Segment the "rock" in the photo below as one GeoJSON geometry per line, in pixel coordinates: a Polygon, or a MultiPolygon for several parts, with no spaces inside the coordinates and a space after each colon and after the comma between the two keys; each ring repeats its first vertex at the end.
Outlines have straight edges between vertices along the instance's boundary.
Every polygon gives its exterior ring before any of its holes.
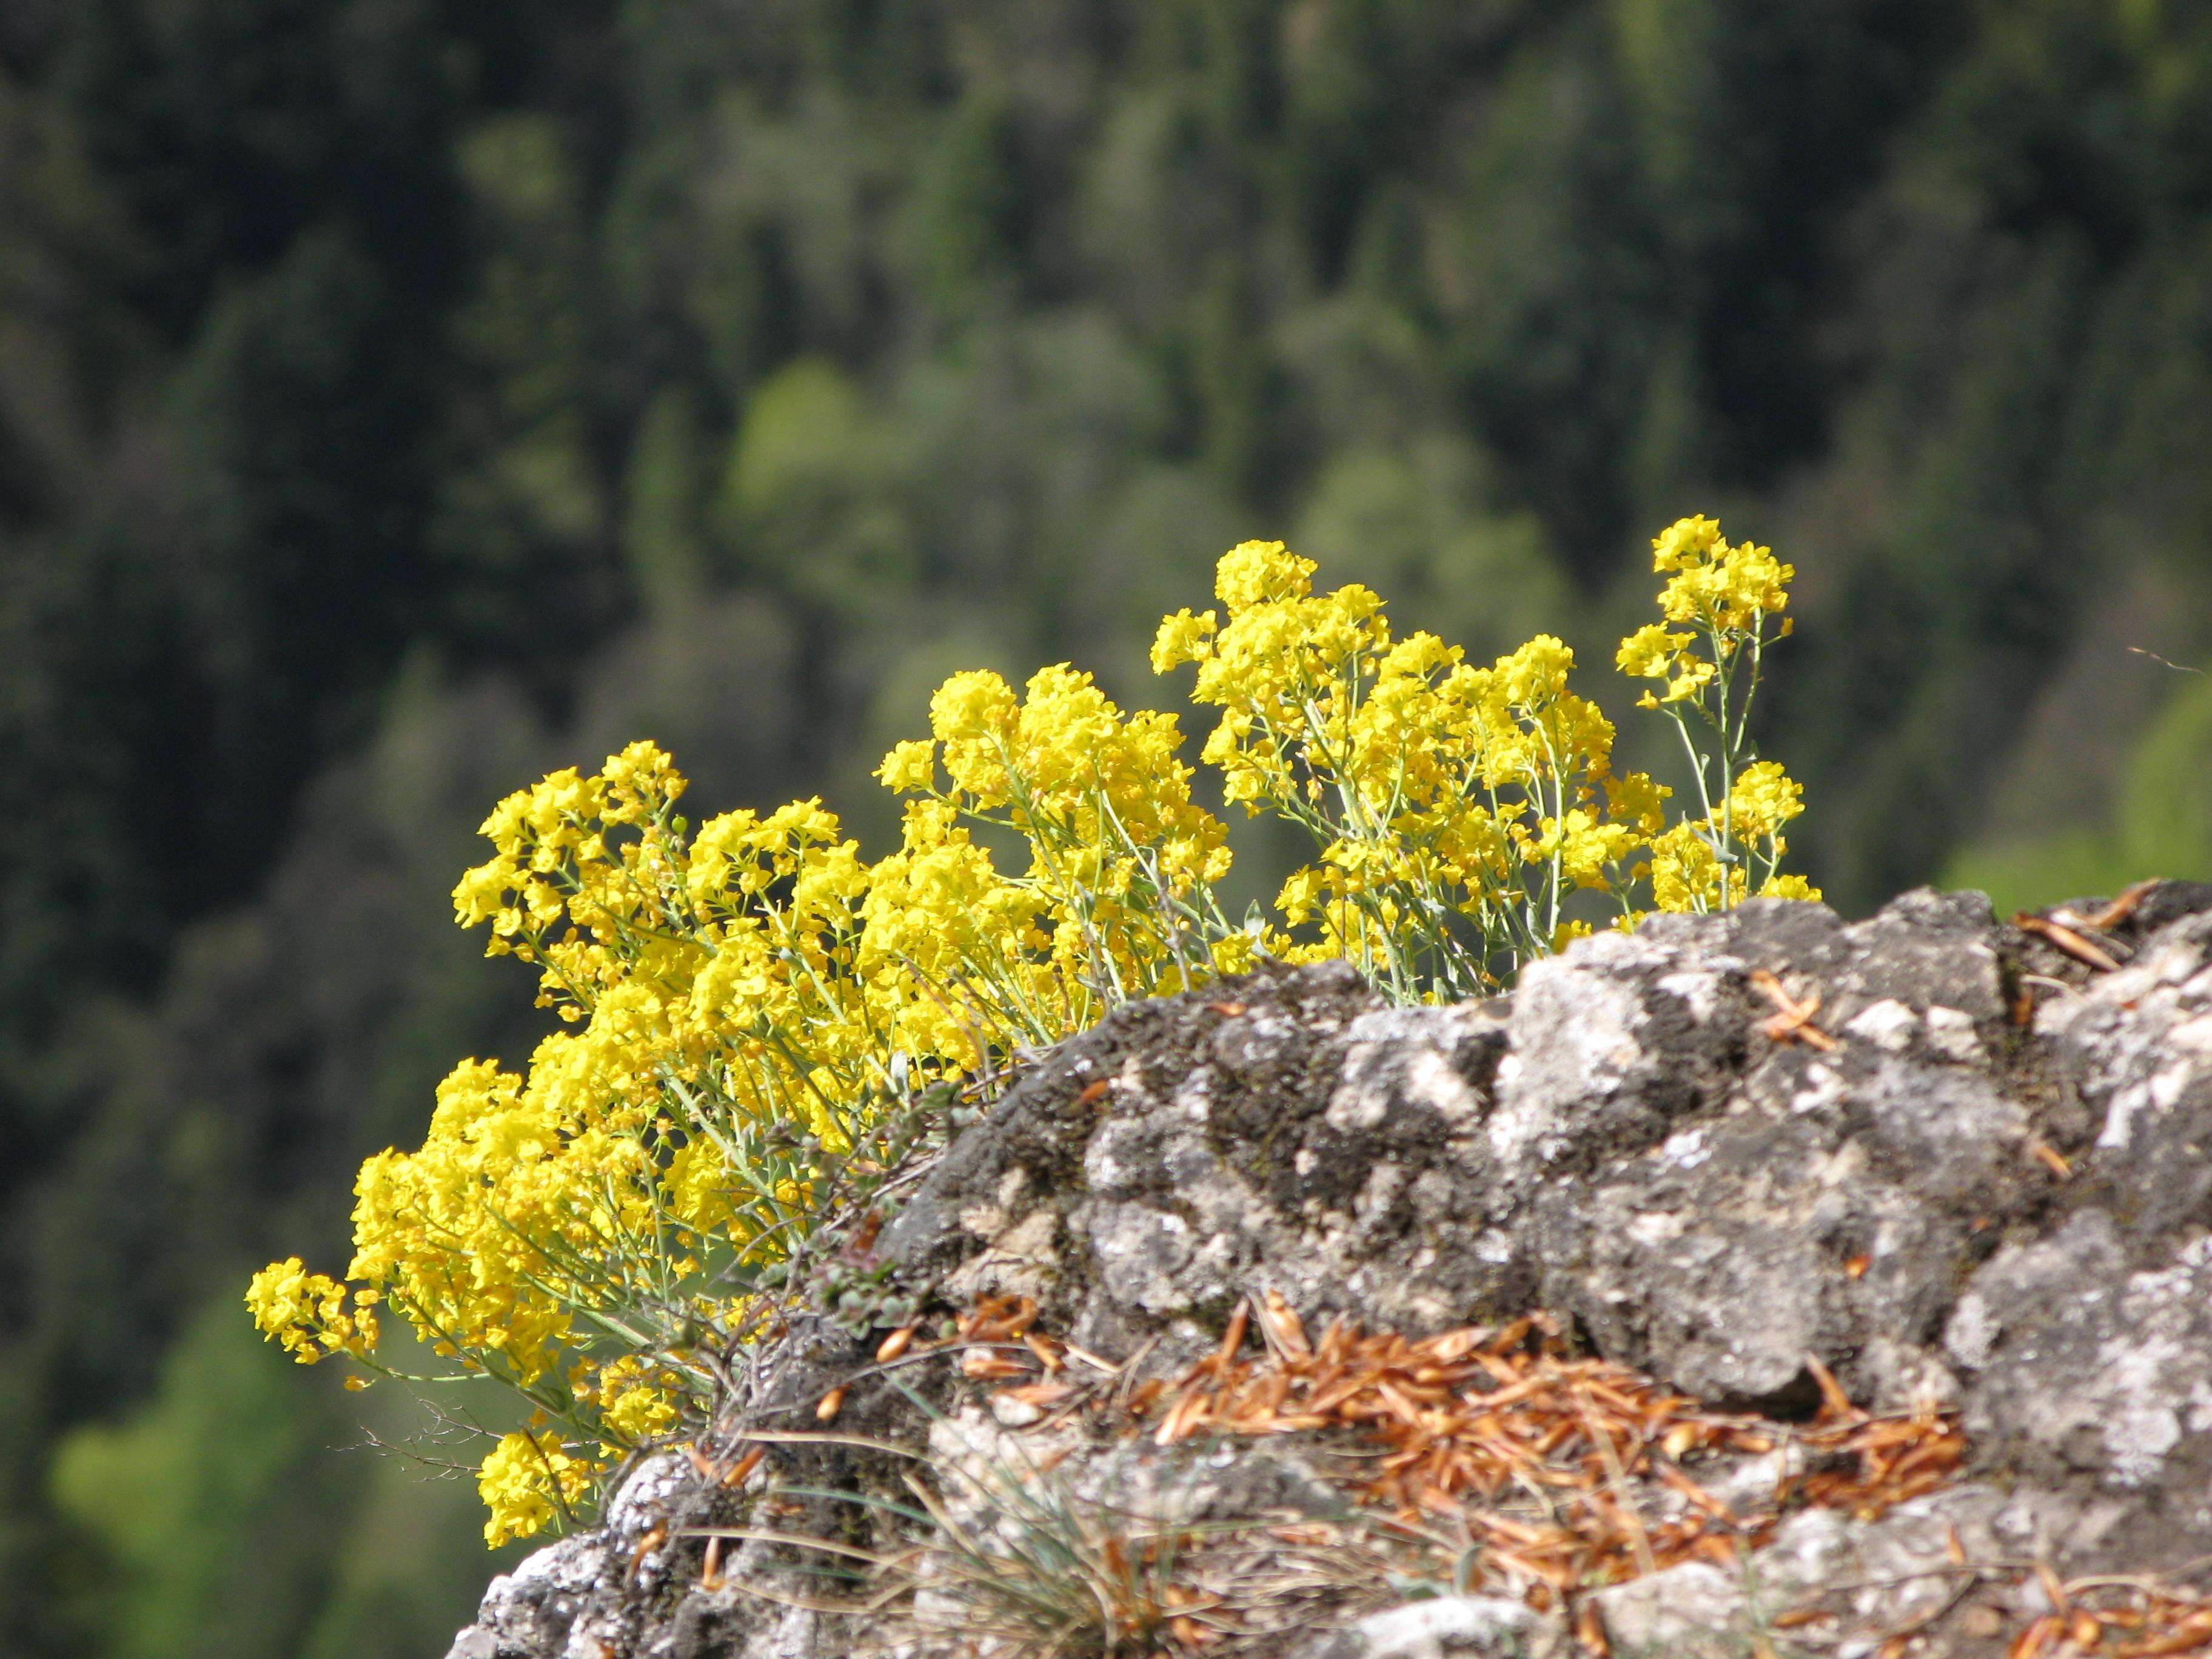
{"type": "MultiPolygon", "coordinates": [[[[1992,918],[1978,895],[1910,894],[1857,924],[1817,906],[1758,900],[1722,918],[1662,917],[1532,965],[1512,995],[1459,1007],[1391,1009],[1346,965],[1267,969],[1199,994],[1128,1006],[1038,1059],[916,1185],[877,1241],[904,1292],[941,1311],[998,1294],[1034,1298],[1038,1329],[1128,1367],[1115,1388],[1173,1382],[1212,1352],[1245,1298],[1279,1297],[1314,1334],[1338,1315],[1412,1340],[1545,1310],[1583,1349],[1717,1408],[1759,1412],[1776,1423],[1772,1450],[1699,1464],[1705,1502],[1753,1508],[1820,1475],[1820,1457],[1791,1435],[1834,1387],[1881,1413],[1956,1412],[1972,1452],[1964,1476],[1864,1516],[1791,1498],[1731,1566],[1696,1558],[1581,1593],[1549,1614],[1491,1592],[1482,1549],[1425,1560],[1379,1553],[1370,1568],[1308,1577],[1278,1598],[1295,1620],[1234,1638],[1223,1659],[1294,1652],[1302,1659],[1565,1653],[1574,1618],[1599,1619],[1617,1652],[1735,1653],[1784,1606],[1826,1608],[1836,1652],[1873,1652],[1884,1621],[1919,1620],[1923,1653],[1979,1655],[2036,1612],[2040,1583],[2021,1567],[1962,1573],[1957,1563],[2045,1561],[2060,1572],[2150,1572],[2212,1552],[2212,886],[2154,888],[2102,937],[2124,965],[2104,973],[1992,918]],[[1811,1029],[1770,1035],[1777,983],[1811,1029]]],[[[1115,1536],[1188,1536],[1176,1547],[1238,1560],[1229,1590],[1273,1570],[1250,1540],[1316,1533],[1372,1552],[1339,1447],[1310,1432],[1155,1445],[926,1367],[901,1373],[909,1395],[870,1372],[868,1340],[806,1316],[750,1364],[720,1431],[794,1425],[830,1386],[852,1383],[837,1428],[917,1449],[948,1525],[1075,1573],[1115,1536]]],[[[830,1659],[868,1639],[905,1659],[981,1659],[994,1651],[987,1598],[924,1548],[915,1612],[865,1619],[699,1584],[701,1545],[684,1528],[745,1521],[755,1500],[702,1482],[686,1458],[665,1453],[633,1470],[599,1528],[543,1551],[493,1587],[451,1658],[830,1659]]],[[[885,1518],[907,1465],[848,1445],[776,1442],[769,1467],[790,1496],[771,1529],[911,1547],[885,1518]]],[[[789,1556],[745,1542],[721,1564],[728,1581],[790,1587],[789,1556]]],[[[1661,1528],[1689,1512],[1681,1492],[1657,1480],[1613,1486],[1661,1528]]]]}
{"type": "Polygon", "coordinates": [[[2160,1515],[2157,1526],[2184,1525],[2201,1534],[2212,1526],[2212,1238],[2199,1234],[2158,1267],[2130,1273],[2114,1224],[2102,1211],[2077,1214],[2051,1240],[2008,1249],[1974,1277],[1946,1330],[1954,1352],[1979,1357],[1981,1375],[1966,1413],[1967,1428],[2020,1466],[2053,1479],[2085,1472],[2107,1486],[2187,1499],[2183,1513],[2160,1515]]]}
{"type": "Polygon", "coordinates": [[[532,1554],[513,1573],[493,1579],[480,1606],[477,1626],[459,1638],[448,1659],[517,1659],[565,1653],[573,1627],[592,1596],[608,1577],[612,1547],[605,1534],[596,1530],[553,1544],[532,1554]]]}
{"type": "Polygon", "coordinates": [[[2205,966],[2212,945],[2212,913],[2189,915],[2144,941],[2132,962],[2096,982],[2092,994],[2055,998],[2038,1012],[2037,1033],[2097,1124],[2095,1174],[2108,1189],[2112,1218],[2133,1240],[2149,1241],[2205,1216],[2212,1192],[2212,969],[2205,966]]]}
{"type": "MultiPolygon", "coordinates": [[[[1831,1509],[1802,1510],[1784,1523],[1772,1541],[1732,1571],[1703,1560],[1686,1563],[1591,1593],[1615,1653],[1665,1653],[1671,1659],[1741,1659],[1779,1616],[1822,1590],[1819,1603],[1838,1613],[1848,1631],[1889,1630],[1939,1612],[1958,1595],[1954,1551],[1974,1560],[2005,1559],[2021,1540],[2002,1532],[1999,1524],[2014,1500],[1992,1487],[1970,1481],[1933,1497],[1907,1503],[1869,1523],[1831,1509]]],[[[1879,1636],[1856,1644],[1863,1653],[1879,1645],[1879,1636]]]]}
{"type": "Polygon", "coordinates": [[[1520,1602],[1486,1596],[1458,1595],[1415,1601],[1370,1615],[1303,1649],[1298,1659],[1544,1659],[1565,1650],[1563,1634],[1555,1621],[1545,1619],[1520,1602]]]}
{"type": "Polygon", "coordinates": [[[1743,1576],[1702,1561],[1679,1565],[1635,1580],[1595,1591],[1590,1598],[1599,1607],[1607,1638],[1622,1651],[1665,1653],[1672,1659],[1735,1659],[1745,1650],[1753,1626],[1743,1576]]]}

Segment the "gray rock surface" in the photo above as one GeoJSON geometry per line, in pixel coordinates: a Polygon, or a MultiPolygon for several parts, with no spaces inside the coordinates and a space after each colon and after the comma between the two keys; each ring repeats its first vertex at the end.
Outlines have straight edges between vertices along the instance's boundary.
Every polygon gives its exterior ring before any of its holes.
{"type": "MultiPolygon", "coordinates": [[[[1129,1006],[1038,1060],[914,1188],[875,1246],[906,1287],[942,1311],[997,1294],[1034,1298],[1037,1326],[1146,1377],[1172,1377],[1213,1347],[1243,1299],[1277,1293],[1315,1330],[1337,1313],[1413,1338],[1547,1309],[1583,1348],[1712,1406],[1802,1421],[1819,1402],[1821,1367],[1875,1412],[1956,1411],[1972,1449],[1961,1480],[1873,1518],[1802,1507],[1733,1567],[1692,1560],[1537,1610],[1439,1580],[1299,1593],[1303,1634],[1229,1650],[1344,1659],[1566,1652],[1571,1618],[1600,1620],[1616,1652],[1743,1653],[1778,1608],[1824,1595],[1842,1632],[1820,1650],[1852,1655],[1851,1629],[1912,1620],[1916,1653],[1994,1654],[2042,1610],[2033,1561],[2057,1573],[2160,1571],[2212,1554],[2212,888],[2168,883],[2096,937],[2123,966],[2100,972],[2040,936],[1996,923],[1980,896],[1914,893],[1854,925],[1819,906],[1757,901],[1723,918],[1662,918],[1532,966],[1511,996],[1452,1008],[1389,1009],[1346,967],[1268,970],[1192,995],[1129,1006]],[[1771,1034],[1777,993],[1812,1012],[1810,1034],[1771,1034]]],[[[702,1522],[881,1544],[884,1495],[903,1494],[896,1461],[849,1446],[778,1443],[769,1462],[781,1497],[726,1492],[668,1455],[637,1469],[599,1528],[544,1549],[494,1585],[451,1659],[814,1659],[867,1650],[922,1659],[1016,1650],[927,1610],[966,1605],[941,1585],[865,1620],[808,1607],[777,1546],[732,1544],[718,1589],[700,1584],[702,1522]]],[[[921,1452],[957,1525],[1011,1526],[990,1486],[1026,1468],[1113,1532],[1340,1521],[1346,1501],[1302,1435],[1163,1448],[1002,1403],[941,1362],[887,1372],[869,1364],[875,1339],[805,1318],[753,1359],[720,1433],[801,1427],[827,1388],[851,1382],[839,1428],[921,1452]]],[[[1713,1469],[1711,1481],[1773,1480],[1772,1471],[1713,1469]]]]}
{"type": "Polygon", "coordinates": [[[1314,1641],[1302,1651],[1298,1659],[1474,1659],[1510,1651],[1535,1659],[1561,1648],[1555,1629],[1522,1603],[1488,1596],[1452,1595],[1411,1602],[1367,1616],[1314,1641]]]}

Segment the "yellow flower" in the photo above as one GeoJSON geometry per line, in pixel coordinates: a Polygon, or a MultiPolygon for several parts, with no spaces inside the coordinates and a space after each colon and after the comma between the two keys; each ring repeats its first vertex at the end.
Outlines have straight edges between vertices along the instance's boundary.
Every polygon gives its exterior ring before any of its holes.
{"type": "Polygon", "coordinates": [[[1720,541],[1720,526],[1715,520],[1699,515],[1680,519],[1654,538],[1654,569],[1662,572],[1687,569],[1707,558],[1720,541]]]}
{"type": "Polygon", "coordinates": [[[1616,654],[1615,665],[1620,672],[1637,678],[1665,678],[1675,658],[1693,637],[1689,633],[1670,630],[1661,623],[1650,623],[1624,639],[1616,654]]]}
{"type": "Polygon", "coordinates": [[[1618,819],[1632,825],[1646,838],[1660,834],[1664,827],[1664,802],[1673,795],[1672,788],[1657,783],[1645,773],[1631,773],[1606,781],[1611,813],[1618,819]]]}
{"type": "Polygon", "coordinates": [[[1697,696],[1712,682],[1716,672],[1715,665],[1692,658],[1684,659],[1680,671],[1674,675],[1660,701],[1668,703],[1678,702],[1697,696]]]}
{"type": "Polygon", "coordinates": [[[1685,820],[1650,842],[1654,902],[1661,911],[1705,913],[1726,908],[1741,892],[1741,875],[1724,867],[1702,825],[1685,820]]]}
{"type": "Polygon", "coordinates": [[[1300,927],[1311,916],[1321,902],[1324,892],[1323,877],[1319,870],[1310,866],[1295,872],[1285,881],[1277,896],[1275,905],[1288,925],[1293,927],[1300,927]]]}
{"type": "Polygon", "coordinates": [[[1015,713],[1015,699],[1002,677],[988,671],[975,671],[953,675],[933,696],[930,709],[933,730],[939,739],[949,742],[1006,736],[1015,713]]]}
{"type": "Polygon", "coordinates": [[[1729,797],[1728,806],[1730,830],[1738,838],[1756,841],[1771,837],[1802,811],[1802,787],[1788,776],[1779,763],[1765,760],[1748,766],[1735,778],[1729,797]]]}
{"type": "Polygon", "coordinates": [[[1216,596],[1233,614],[1261,605],[1302,599],[1310,591],[1310,579],[1317,568],[1314,562],[1294,556],[1280,541],[1255,541],[1242,543],[1221,558],[1217,568],[1216,596]]]}
{"type": "Polygon", "coordinates": [[[681,795],[686,781],[677,773],[671,757],[651,742],[635,742],[606,761],[600,774],[604,802],[598,814],[609,823],[639,823],[651,818],[681,795]]]}
{"type": "Polygon", "coordinates": [[[252,1279],[245,1299],[258,1328],[305,1364],[313,1364],[332,1353],[344,1352],[363,1358],[374,1348],[380,1335],[373,1308],[377,1297],[373,1291],[356,1291],[352,1311],[348,1312],[346,1287],[325,1275],[307,1273],[302,1261],[295,1256],[262,1269],[252,1279]]]}
{"type": "Polygon", "coordinates": [[[678,1379],[659,1372],[643,1357],[632,1355],[603,1368],[590,1386],[604,1421],[623,1447],[633,1447],[665,1434],[678,1421],[679,1412],[672,1386],[678,1379]]]}
{"type": "Polygon", "coordinates": [[[953,788],[974,798],[977,806],[1001,805],[1008,782],[1002,753],[1012,738],[1018,706],[1011,687],[998,675],[987,671],[956,674],[939,689],[930,702],[933,733],[943,745],[943,759],[953,788]]]}
{"type": "Polygon", "coordinates": [[[1494,670],[1498,692],[1510,707],[1531,708],[1553,702],[1565,694],[1567,678],[1574,665],[1573,651],[1553,635],[1540,635],[1516,651],[1499,659],[1494,670]]]}
{"type": "Polygon", "coordinates": [[[926,740],[906,740],[893,745],[874,775],[894,793],[924,793],[934,787],[934,744],[926,740]]]}
{"type": "Polygon", "coordinates": [[[1671,574],[1660,596],[1661,609],[1668,622],[1703,628],[1723,635],[1747,634],[1765,615],[1784,611],[1795,568],[1778,562],[1769,549],[1746,543],[1731,545],[1722,538],[1717,521],[1699,517],[1680,520],[1655,540],[1654,570],[1671,574]]]}
{"type": "Polygon", "coordinates": [[[1151,653],[1151,665],[1155,674],[1164,674],[1180,664],[1202,661],[1207,644],[1218,625],[1216,613],[1210,610],[1194,616],[1187,607],[1165,618],[1160,623],[1151,653]]]}
{"type": "Polygon", "coordinates": [[[599,1471],[594,1465],[571,1455],[552,1432],[506,1434],[482,1462],[477,1489],[489,1515],[483,1530],[487,1547],[494,1549],[509,1540],[532,1536],[568,1513],[589,1491],[599,1471]]]}

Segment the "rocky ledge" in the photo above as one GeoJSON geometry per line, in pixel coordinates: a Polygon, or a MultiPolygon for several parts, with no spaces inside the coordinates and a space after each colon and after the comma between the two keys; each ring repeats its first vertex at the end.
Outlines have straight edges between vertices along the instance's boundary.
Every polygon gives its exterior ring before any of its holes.
{"type": "Polygon", "coordinates": [[[1045,1056],[844,1244],[847,1263],[928,1311],[915,1333],[805,1316],[753,1358],[710,1441],[641,1460],[596,1529],[552,1545],[495,1583],[451,1659],[732,1659],[1178,1653],[1340,1659],[1490,1655],[2121,1655],[2212,1651],[2212,887],[2171,883],[2001,926],[1979,895],[1910,894],[1863,922],[1778,901],[1589,939],[1528,970],[1511,996],[1455,1008],[1389,1009],[1345,968],[1273,970],[1121,1012],[1045,1056]]]}

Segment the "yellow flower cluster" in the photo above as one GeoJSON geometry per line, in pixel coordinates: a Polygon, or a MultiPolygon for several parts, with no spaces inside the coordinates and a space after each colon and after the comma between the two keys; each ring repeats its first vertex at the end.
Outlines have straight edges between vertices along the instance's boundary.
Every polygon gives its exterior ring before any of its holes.
{"type": "Polygon", "coordinates": [[[817,1152],[777,1150],[776,1131],[795,1127],[831,1153],[847,1146],[896,1075],[908,1087],[994,1066],[1018,1043],[1048,1042],[1091,1022],[1115,1002],[1248,960],[1174,912],[1227,872],[1224,826],[1193,804],[1171,716],[1121,714],[1085,677],[1060,667],[1037,675],[1022,700],[992,676],[959,676],[936,699],[933,741],[895,750],[884,775],[913,792],[899,851],[871,866],[817,800],[716,817],[689,834],[673,810],[684,781],[652,744],[633,744],[591,777],[565,769],[501,803],[483,826],[495,854],[456,888],[459,919],[491,926],[490,950],[532,962],[564,1025],[542,1040],[525,1074],[471,1059],[444,1079],[422,1146],[369,1158],[356,1183],[354,1313],[339,1285],[293,1261],[264,1272],[248,1298],[258,1325],[307,1361],[342,1350],[374,1366],[372,1303],[386,1301],[459,1368],[505,1382],[565,1432],[558,1461],[503,1441],[483,1468],[494,1534],[521,1536],[562,1511],[577,1487],[702,1407],[713,1377],[696,1349],[744,1326],[752,1299],[716,1291],[722,1263],[774,1258],[805,1218],[817,1152]],[[1006,876],[970,833],[969,820],[1012,825],[1029,841],[1029,870],[1006,876]],[[951,784],[935,792],[933,755],[941,747],[951,784]]]}
{"type": "MultiPolygon", "coordinates": [[[[524,1535],[565,1508],[623,1453],[665,1433],[704,1400],[714,1372],[703,1356],[745,1328],[754,1302],[721,1271],[735,1257],[773,1258],[780,1230],[804,1210],[817,1152],[776,1146],[778,1130],[797,1128],[819,1147],[844,1142],[886,1055],[856,970],[867,868],[817,801],[716,817],[690,836],[673,810],[684,783],[659,749],[639,743],[588,777],[565,769],[501,803],[483,826],[495,856],[464,877],[454,895],[460,920],[490,924],[492,953],[514,953],[539,968],[544,1001],[565,1023],[540,1042],[525,1074],[467,1060],[445,1079],[422,1147],[370,1158],[357,1180],[352,1279],[403,1315],[441,1357],[516,1389],[555,1430],[502,1442],[485,1462],[483,1486],[496,1536],[524,1535]]],[[[273,1267],[255,1282],[256,1321],[308,1359],[343,1346],[375,1369],[368,1345],[345,1342],[326,1279],[289,1280],[273,1267]]]]}
{"type": "Polygon", "coordinates": [[[1727,543],[1717,521],[1700,516],[1680,520],[1654,540],[1653,569],[1668,577],[1657,599],[1664,622],[1644,626],[1623,641],[1614,660],[1625,675],[1665,682],[1663,690],[1644,693],[1638,706],[1664,711],[1680,733],[1703,809],[1653,841],[1650,872],[1654,902],[1662,909],[1703,912],[1729,908],[1751,893],[1798,899],[1819,896],[1802,878],[1778,872],[1788,847],[1782,828],[1802,812],[1801,789],[1775,763],[1753,760],[1748,741],[1748,718],[1766,644],[1791,632],[1784,611],[1794,570],[1763,546],[1727,543]],[[1692,725],[1703,726],[1714,741],[1700,744],[1692,725]]]}
{"type": "Polygon", "coordinates": [[[259,1328],[307,1364],[337,1352],[380,1374],[375,1309],[394,1309],[457,1374],[504,1383],[528,1404],[528,1427],[498,1440],[480,1470],[490,1542],[526,1535],[586,1504],[604,1474],[632,1449],[697,1430],[730,1360],[776,1313],[766,1277],[815,1225],[825,1165],[869,1134],[888,1101],[939,1083],[998,1075],[1018,1051],[1081,1030],[1116,1003],[1249,968],[1259,957],[1349,957],[1401,1000],[1474,994],[1590,926],[1589,906],[1632,921],[1645,893],[1662,908],[1717,908],[1753,890],[1810,895],[1777,870],[1798,787],[1750,751],[1743,721],[1769,622],[1784,605],[1790,568],[1692,519],[1658,538],[1663,623],[1624,642],[1620,666],[1668,683],[1664,706],[1688,739],[1692,714],[1721,735],[1714,756],[1690,748],[1702,811],[1668,826],[1664,785],[1613,767],[1613,726],[1569,684],[1573,653],[1547,635],[1481,667],[1426,633],[1393,639],[1378,596],[1356,585],[1316,594],[1313,566],[1276,543],[1244,543],[1219,562],[1216,611],[1163,622],[1153,667],[1198,666],[1194,701],[1220,712],[1203,750],[1231,801],[1286,817],[1312,836],[1316,856],[1282,885],[1273,917],[1228,918],[1216,895],[1231,865],[1225,825],[1196,803],[1175,715],[1116,708],[1088,676],[1063,665],[1038,672],[1020,692],[993,673],[956,674],[932,700],[930,738],[896,744],[877,776],[906,800],[898,848],[871,863],[817,799],[689,823],[675,811],[685,782],[658,747],[635,743],[589,776],[568,768],[501,802],[483,826],[493,853],[455,888],[456,915],[539,971],[542,1002],[561,1018],[520,1073],[469,1059],[444,1080],[422,1146],[377,1154],[360,1171],[349,1287],[288,1260],[257,1274],[246,1298],[259,1328]],[[1001,870],[990,847],[1011,836],[1026,855],[1001,870]]]}
{"type": "Polygon", "coordinates": [[[1625,903],[1635,875],[1629,860],[1661,828],[1666,789],[1644,775],[1612,771],[1613,727],[1592,702],[1567,689],[1574,654],[1560,640],[1545,635],[1482,669],[1425,632],[1393,641],[1378,597],[1357,585],[1316,596],[1313,564],[1273,542],[1242,544],[1222,561],[1216,591],[1227,616],[1184,611],[1163,622],[1152,654],[1156,672],[1197,664],[1194,701],[1223,710],[1202,756],[1223,772],[1227,799],[1296,821],[1315,838],[1317,860],[1291,874],[1276,900],[1285,931],[1268,935],[1267,949],[1292,961],[1347,956],[1400,995],[1465,995],[1495,988],[1526,957],[1551,949],[1571,923],[1565,907],[1575,891],[1596,890],[1625,903]]]}
{"type": "Polygon", "coordinates": [[[302,1363],[312,1364],[331,1353],[344,1352],[362,1358],[374,1350],[380,1333],[373,1310],[380,1297],[374,1289],[356,1290],[349,1312],[346,1288],[325,1275],[307,1273],[301,1258],[295,1256],[262,1269],[251,1280],[246,1299],[258,1327],[302,1363]]]}
{"type": "Polygon", "coordinates": [[[526,1537],[570,1515],[591,1492],[596,1470],[570,1455],[553,1432],[508,1432],[483,1461],[478,1480],[479,1493],[490,1516],[483,1530],[487,1547],[494,1548],[513,1538],[526,1537]]]}
{"type": "Polygon", "coordinates": [[[1250,965],[1249,938],[1222,925],[1210,895],[1231,866],[1224,824],[1193,802],[1176,716],[1145,711],[1125,717],[1086,675],[1059,665],[1033,675],[1021,697],[994,673],[955,675],[932,699],[933,740],[899,744],[878,774],[889,787],[908,795],[901,851],[876,866],[866,917],[869,958],[897,984],[951,988],[956,996],[909,1000],[896,1030],[902,1049],[951,1057],[961,1051],[953,1028],[1021,1033],[1023,1042],[1048,1042],[1090,1023],[1115,1003],[1250,965]],[[1020,835],[1029,853],[1019,876],[1001,875],[965,826],[993,824],[1020,835]],[[949,782],[939,791],[934,780],[940,758],[949,782]]]}

